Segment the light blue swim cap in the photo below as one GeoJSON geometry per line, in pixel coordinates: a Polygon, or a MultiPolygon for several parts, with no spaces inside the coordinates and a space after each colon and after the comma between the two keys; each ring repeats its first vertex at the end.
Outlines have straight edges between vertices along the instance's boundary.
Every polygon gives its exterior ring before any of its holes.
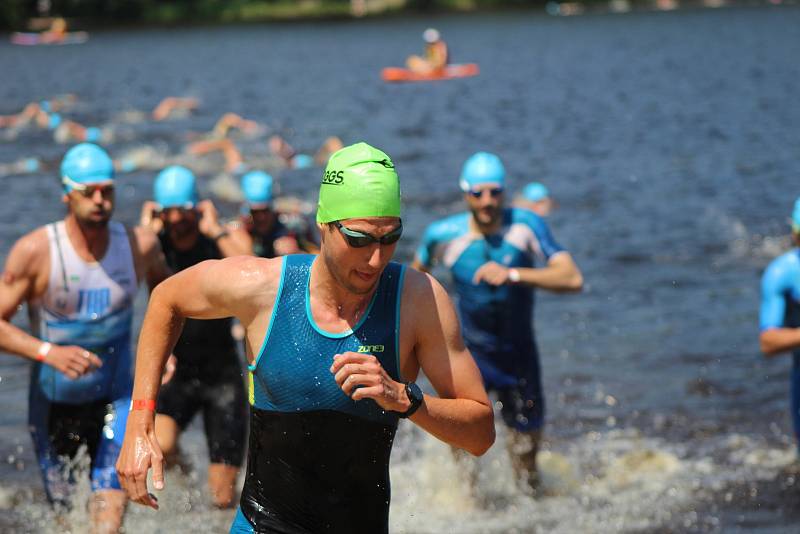
{"type": "Polygon", "coordinates": [[[96,127],[87,127],[86,130],[86,141],[91,142],[96,142],[100,140],[102,133],[100,129],[96,127]]]}
{"type": "Polygon", "coordinates": [[[35,158],[24,158],[23,163],[24,171],[32,173],[40,170],[41,166],[39,160],[35,158]]]}
{"type": "Polygon", "coordinates": [[[250,171],[242,177],[241,184],[242,190],[246,201],[250,206],[259,205],[268,205],[273,199],[273,180],[272,176],[262,171],[250,171]]]}
{"type": "Polygon", "coordinates": [[[296,154],[292,159],[293,168],[298,169],[303,169],[310,168],[314,166],[314,160],[312,156],[305,154],[296,154]]]}
{"type": "Polygon", "coordinates": [[[60,114],[56,113],[51,113],[48,117],[48,129],[53,130],[57,128],[61,124],[62,120],[60,114]]]}
{"type": "Polygon", "coordinates": [[[41,100],[39,104],[40,108],[45,112],[50,112],[51,110],[51,106],[49,101],[47,100],[41,100]]]}
{"type": "Polygon", "coordinates": [[[504,187],[505,176],[506,174],[504,166],[498,156],[485,152],[478,152],[471,156],[464,164],[460,178],[459,184],[462,191],[467,192],[479,185],[491,183],[496,184],[500,187],[504,187]]]}
{"type": "Polygon", "coordinates": [[[154,183],[154,194],[155,202],[163,209],[175,207],[184,208],[192,208],[198,203],[199,199],[197,191],[195,175],[187,168],[177,165],[172,165],[162,170],[157,176],[154,183]]]}
{"type": "Polygon", "coordinates": [[[62,181],[65,192],[82,188],[84,184],[112,181],[114,177],[114,168],[112,159],[104,149],[92,143],[80,143],[69,150],[63,158],[60,169],[62,181]]]}
{"type": "Polygon", "coordinates": [[[522,192],[523,199],[533,202],[539,201],[545,199],[549,197],[549,191],[547,187],[542,184],[538,182],[532,182],[525,186],[522,192]]]}
{"type": "Polygon", "coordinates": [[[795,233],[800,233],[800,197],[798,197],[795,202],[792,215],[792,228],[795,233]]]}

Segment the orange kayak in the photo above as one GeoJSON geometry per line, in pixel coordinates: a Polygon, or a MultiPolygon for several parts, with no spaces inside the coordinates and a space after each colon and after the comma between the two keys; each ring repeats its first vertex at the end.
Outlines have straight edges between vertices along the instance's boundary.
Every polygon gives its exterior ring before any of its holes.
{"type": "Polygon", "coordinates": [[[381,73],[382,79],[387,82],[409,82],[428,81],[443,80],[475,76],[479,74],[479,68],[477,64],[471,63],[467,64],[454,64],[446,66],[444,70],[427,73],[418,73],[405,68],[395,67],[388,67],[383,69],[381,73]]]}

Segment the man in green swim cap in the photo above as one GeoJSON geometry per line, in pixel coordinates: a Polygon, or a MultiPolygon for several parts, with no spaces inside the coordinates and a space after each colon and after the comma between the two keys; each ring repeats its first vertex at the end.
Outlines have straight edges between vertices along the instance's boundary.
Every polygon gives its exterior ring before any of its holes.
{"type": "Polygon", "coordinates": [[[210,319],[236,316],[244,327],[249,368],[251,416],[247,477],[232,532],[278,531],[309,532],[388,532],[389,491],[388,461],[398,419],[407,418],[444,442],[481,456],[494,442],[493,414],[475,362],[463,343],[455,310],[445,290],[432,277],[390,261],[402,232],[399,179],[389,155],[362,142],[333,153],[321,180],[317,219],[322,241],[319,255],[293,255],[270,259],[241,257],[205,262],[182,271],[159,286],[152,296],[139,340],[134,390],[134,408],[129,417],[126,438],[117,466],[123,486],[134,501],[157,509],[157,499],[147,491],[146,478],[152,466],[154,488],[164,488],[162,452],[155,437],[152,408],[158,393],[161,371],[186,318],[210,319]],[[427,395],[413,382],[422,369],[438,395],[427,395]]]}

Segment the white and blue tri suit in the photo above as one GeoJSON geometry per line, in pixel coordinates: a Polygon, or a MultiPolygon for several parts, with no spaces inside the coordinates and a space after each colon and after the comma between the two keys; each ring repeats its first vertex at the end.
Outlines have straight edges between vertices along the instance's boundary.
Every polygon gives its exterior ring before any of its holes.
{"type": "Polygon", "coordinates": [[[367,311],[352,329],[341,333],[326,332],[316,325],[310,310],[309,280],[315,255],[290,255],[284,256],[279,288],[265,339],[253,365],[249,366],[251,417],[247,470],[239,507],[230,533],[272,532],[315,534],[324,532],[378,534],[387,532],[390,496],[389,459],[398,420],[398,413],[385,411],[372,399],[353,400],[342,391],[330,370],[334,355],[349,351],[373,354],[393,380],[400,381],[399,360],[399,327],[400,307],[405,267],[396,263],[389,263],[383,272],[367,311]]]}
{"type": "MultiPolygon", "coordinates": [[[[800,327],[800,249],[795,248],[772,261],[763,274],[761,285],[760,328],[762,332],[769,329],[782,327],[793,328],[800,327]]],[[[796,437],[800,448],[800,348],[793,350],[793,365],[791,373],[791,413],[796,437]]]]}
{"type": "Polygon", "coordinates": [[[428,269],[439,262],[451,271],[458,297],[457,304],[464,339],[480,370],[486,387],[496,392],[503,406],[502,415],[507,425],[520,431],[538,430],[544,423],[544,400],[541,383],[539,358],[533,331],[534,289],[523,285],[492,286],[484,282],[475,285],[473,278],[478,269],[490,260],[509,268],[532,268],[538,259],[547,260],[564,249],[555,241],[543,219],[529,210],[508,207],[503,212],[501,229],[495,234],[486,236],[470,228],[471,213],[465,212],[439,220],[428,227],[416,254],[417,259],[428,269]]]}
{"type": "Polygon", "coordinates": [[[103,362],[102,366],[74,380],[49,365],[37,363],[33,366],[29,396],[29,424],[48,497],[52,502],[66,504],[74,478],[69,461],[84,445],[91,459],[92,490],[121,489],[115,470],[115,463],[122,443],[132,391],[131,338],[132,306],[137,289],[137,280],[128,234],[123,224],[111,221],[108,228],[110,236],[107,252],[100,262],[89,263],[80,258],[70,242],[63,221],[46,226],[49,242],[50,271],[47,289],[44,295],[31,304],[34,331],[41,339],[59,345],[77,345],[95,353],[103,362]]]}

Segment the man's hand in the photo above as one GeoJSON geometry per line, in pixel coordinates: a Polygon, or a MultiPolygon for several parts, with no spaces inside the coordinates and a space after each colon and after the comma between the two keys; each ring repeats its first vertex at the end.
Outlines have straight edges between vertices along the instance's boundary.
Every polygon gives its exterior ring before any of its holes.
{"type": "Polygon", "coordinates": [[[489,261],[481,266],[476,272],[473,278],[473,283],[478,284],[483,281],[492,286],[499,286],[507,284],[509,281],[509,268],[508,268],[493,261],[489,261]]]}
{"type": "Polygon", "coordinates": [[[198,203],[197,208],[201,216],[198,226],[199,231],[205,236],[213,239],[214,238],[224,231],[218,220],[218,213],[213,203],[209,200],[204,200],[198,203]]]}
{"type": "Polygon", "coordinates": [[[152,494],[147,491],[147,473],[152,465],[154,489],[161,491],[164,487],[163,464],[163,454],[156,439],[154,428],[154,413],[148,410],[134,411],[129,414],[122,448],[116,464],[116,468],[121,486],[131,500],[143,505],[158,509],[158,499],[152,494]]]}
{"type": "Polygon", "coordinates": [[[347,352],[335,355],[333,364],[330,370],[335,376],[335,380],[344,393],[356,401],[367,398],[373,399],[380,407],[387,411],[406,412],[411,404],[405,392],[405,385],[392,379],[373,355],[347,352]]]}
{"type": "Polygon", "coordinates": [[[160,217],[157,216],[158,208],[158,204],[151,200],[147,200],[143,202],[140,215],[140,225],[151,229],[154,233],[158,234],[163,228],[163,222],[160,217]]]}
{"type": "Polygon", "coordinates": [[[274,240],[273,247],[276,255],[281,256],[291,254],[296,254],[302,252],[295,238],[291,236],[284,236],[274,240]]]}
{"type": "Polygon", "coordinates": [[[170,355],[165,365],[164,370],[162,374],[161,381],[162,386],[170,382],[173,377],[175,373],[178,361],[174,354],[170,354],[170,355]]]}
{"type": "Polygon", "coordinates": [[[53,345],[42,362],[55,368],[66,375],[71,379],[76,379],[97,368],[102,367],[102,361],[98,356],[83,348],[78,346],[63,346],[53,345]]]}

